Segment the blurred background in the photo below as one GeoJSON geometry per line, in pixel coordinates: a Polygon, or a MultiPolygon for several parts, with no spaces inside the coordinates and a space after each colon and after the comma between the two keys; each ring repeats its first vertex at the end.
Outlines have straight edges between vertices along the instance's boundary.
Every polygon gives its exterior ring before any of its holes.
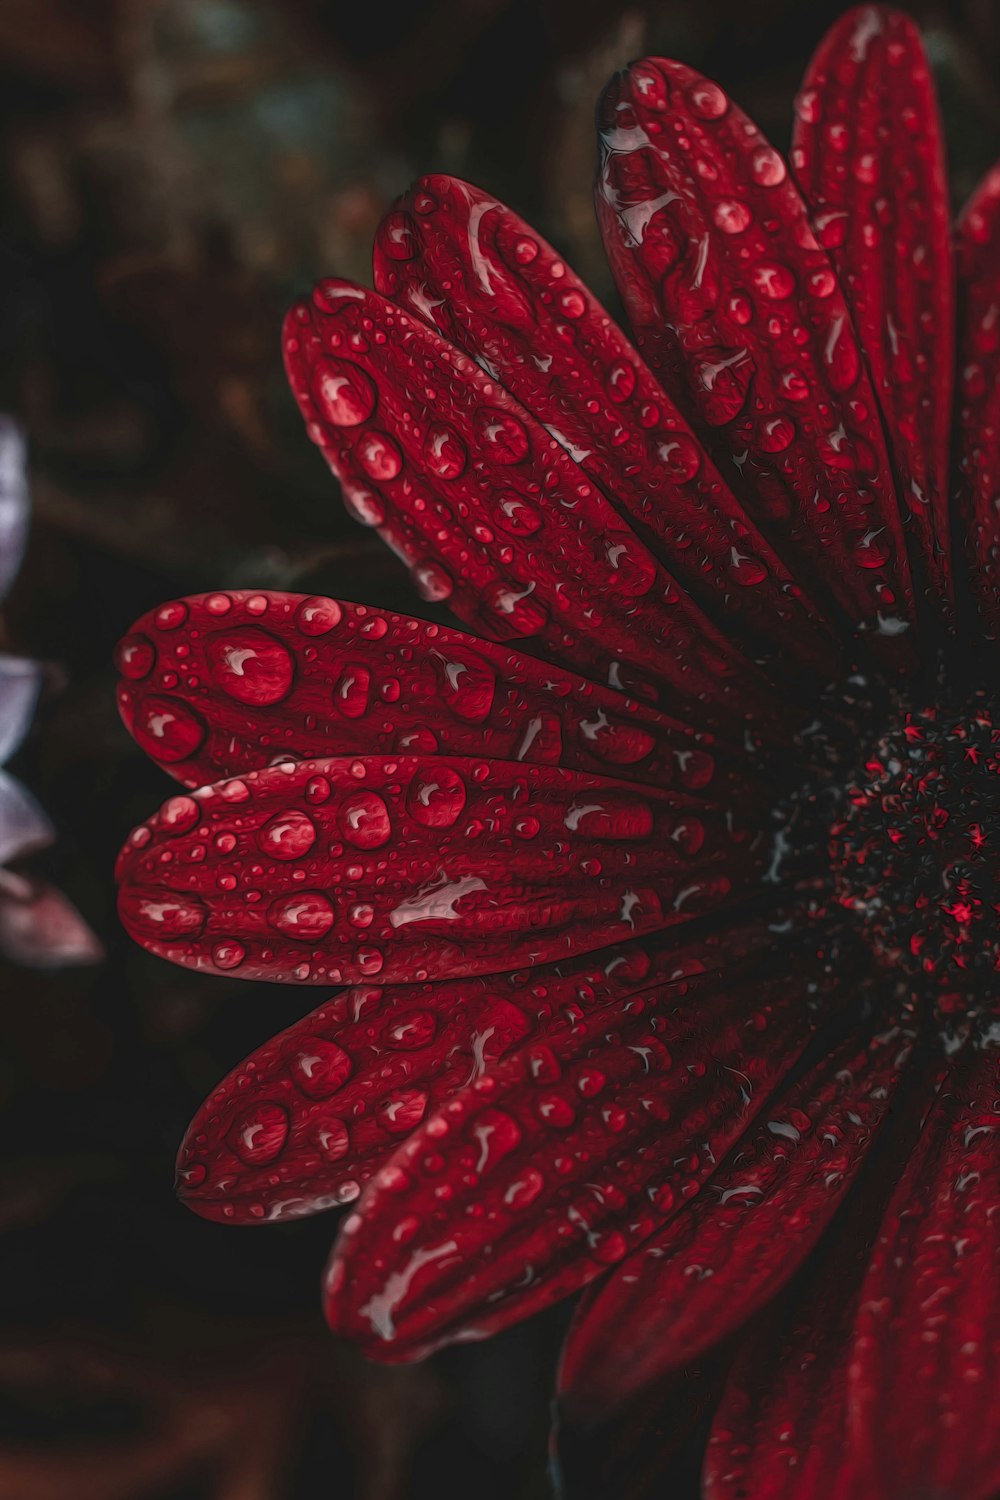
{"type": "MultiPolygon", "coordinates": [[[[122,731],[115,712],[112,646],[137,614],[162,599],[206,588],[265,586],[332,594],[426,614],[403,569],[373,535],[351,521],[284,388],[277,333],[288,300],[325,272],[369,280],[370,242],[379,217],[415,174],[448,170],[487,186],[532,220],[614,306],[590,210],[594,98],[610,72],[644,50],[680,56],[720,80],[783,148],[800,71],[825,27],[845,6],[796,0],[654,0],[622,7],[603,0],[413,0],[404,10],[338,0],[0,0],[0,411],[15,413],[28,431],[34,515],[26,559],[0,620],[0,649],[43,660],[46,685],[32,731],[10,766],[52,816],[58,841],[16,868],[65,890],[104,945],[104,961],[54,970],[0,963],[0,1500],[401,1500],[424,1495],[529,1500],[546,1495],[548,1401],[564,1309],[486,1345],[463,1347],[420,1367],[382,1371],[335,1344],[322,1328],[317,1282],[335,1225],[330,1217],[254,1231],[208,1225],[176,1206],[171,1190],[174,1147],[200,1098],[245,1053],[323,998],[277,987],[199,978],[140,954],[116,929],[111,882],[113,856],[128,831],[171,792],[122,731]]],[[[989,0],[909,7],[923,22],[939,80],[959,198],[1000,152],[1000,8],[989,0]]],[[[627,1462],[661,1426],[646,1413],[612,1436],[607,1470],[586,1446],[569,1462],[602,1500],[627,1492],[627,1462]]],[[[695,1470],[677,1454],[662,1494],[682,1498],[695,1470]]]]}

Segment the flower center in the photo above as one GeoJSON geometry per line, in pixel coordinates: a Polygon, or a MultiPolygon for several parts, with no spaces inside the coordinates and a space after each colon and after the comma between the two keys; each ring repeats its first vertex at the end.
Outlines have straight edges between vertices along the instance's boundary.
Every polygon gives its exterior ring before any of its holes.
{"type": "Polygon", "coordinates": [[[931,998],[940,1016],[969,1015],[994,1007],[1000,967],[1000,713],[983,692],[972,694],[958,713],[937,707],[903,712],[846,785],[830,829],[828,847],[836,901],[860,919],[862,934],[879,959],[911,979],[915,993],[931,998]]]}

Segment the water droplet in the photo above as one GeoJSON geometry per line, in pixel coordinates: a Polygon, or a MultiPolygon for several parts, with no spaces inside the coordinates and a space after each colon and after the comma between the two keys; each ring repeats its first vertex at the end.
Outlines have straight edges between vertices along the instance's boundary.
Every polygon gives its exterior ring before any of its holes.
{"type": "Polygon", "coordinates": [[[516,1210],[527,1208],[535,1201],[543,1190],[545,1185],[543,1176],[536,1168],[528,1167],[508,1187],[504,1195],[504,1205],[516,1210]]]}
{"type": "Polygon", "coordinates": [[[730,235],[742,233],[752,221],[752,215],[750,209],[745,203],[734,200],[725,200],[717,203],[713,212],[714,222],[721,231],[730,235]]]}
{"type": "Polygon", "coordinates": [[[188,607],[183,601],[175,601],[163,605],[157,612],[155,616],[155,623],[161,630],[170,631],[177,629],[187,620],[189,612],[188,607]]]}
{"type": "Polygon", "coordinates": [[[118,645],[115,652],[115,661],[118,671],[129,680],[138,681],[148,676],[155,664],[156,656],[155,648],[149,638],[143,635],[136,634],[125,637],[118,645]]]}
{"type": "Polygon", "coordinates": [[[142,701],[135,712],[130,729],[140,748],[154,760],[173,764],[188,758],[196,752],[203,742],[207,732],[205,724],[195,710],[179,700],[165,696],[150,696],[142,701]]]}
{"type": "Polygon", "coordinates": [[[769,145],[759,147],[753,152],[751,160],[751,171],[754,178],[760,185],[768,187],[777,186],[785,180],[787,173],[786,165],[780,154],[769,145]]]}
{"type": "Polygon", "coordinates": [[[257,833],[257,842],[262,851],[272,857],[285,861],[300,859],[312,848],[317,836],[316,826],[302,811],[292,809],[275,814],[257,833]]]}
{"type": "Polygon", "coordinates": [[[161,890],[147,891],[124,885],[119,892],[119,911],[126,928],[140,939],[156,943],[176,941],[197,936],[202,930],[207,920],[207,909],[201,899],[191,893],[183,895],[161,890]]]}
{"type": "Polygon", "coordinates": [[[695,440],[684,433],[668,432],[657,445],[657,453],[663,465],[666,476],[673,482],[679,484],[686,483],[695,478],[701,467],[701,453],[695,440]]]}
{"type": "Polygon", "coordinates": [[[326,1161],[333,1162],[340,1160],[347,1154],[350,1146],[350,1134],[346,1122],[336,1117],[324,1118],[315,1131],[316,1142],[326,1161]]]}
{"type": "Polygon", "coordinates": [[[199,820],[199,805],[189,796],[177,796],[168,800],[161,809],[159,816],[160,828],[170,834],[177,835],[186,832],[199,820]]]}
{"type": "Polygon", "coordinates": [[[370,491],[345,483],[343,491],[344,505],[350,515],[361,524],[370,527],[378,527],[384,525],[386,518],[385,508],[379,499],[370,491]]]}
{"type": "Polygon", "coordinates": [[[406,809],[413,821],[427,828],[443,828],[452,826],[463,812],[467,798],[466,787],[459,774],[447,765],[428,765],[420,770],[411,782],[406,794],[406,809]]]}
{"type": "Polygon", "coordinates": [[[535,508],[519,496],[509,493],[501,496],[498,502],[498,512],[495,519],[498,526],[512,535],[530,535],[538,531],[542,525],[542,518],[535,508]]]}
{"type": "Polygon", "coordinates": [[[562,312],[568,317],[575,320],[583,317],[586,311],[586,301],[582,293],[575,289],[571,289],[562,293],[559,298],[559,306],[562,312]]]}
{"type": "Polygon", "coordinates": [[[735,582],[743,587],[754,586],[763,582],[768,576],[767,568],[759,558],[752,554],[741,553],[734,547],[728,567],[728,572],[735,582]]]}
{"type": "Polygon", "coordinates": [[[337,711],[346,718],[355,719],[363,717],[368,708],[371,682],[371,672],[365,665],[352,663],[346,663],[332,692],[332,702],[337,711]]]}
{"type": "Polygon", "coordinates": [[[497,680],[492,669],[480,656],[462,647],[450,645],[446,648],[431,653],[440,681],[442,696],[450,711],[467,723],[481,723],[489,716],[494,700],[497,680]]]}
{"type": "Polygon", "coordinates": [[[393,1049],[416,1050],[429,1044],[436,1034],[437,1020],[433,1012],[425,1010],[410,1012],[389,1026],[384,1033],[385,1044],[393,1049]]]}
{"type": "Polygon", "coordinates": [[[450,575],[436,559],[426,558],[414,564],[411,571],[411,576],[415,587],[421,598],[429,602],[440,602],[450,597],[454,590],[454,582],[450,575]]]}
{"type": "Polygon", "coordinates": [[[669,106],[670,92],[667,80],[663,73],[650,62],[643,61],[632,65],[629,70],[629,81],[645,107],[658,111],[663,111],[669,106]]]}
{"type": "Polygon", "coordinates": [[[760,420],[757,425],[757,444],[760,450],[766,453],[777,453],[785,451],[792,443],[796,434],[795,426],[791,419],[784,415],[771,415],[760,420]]]}
{"type": "Polygon", "coordinates": [[[436,423],[428,429],[423,446],[424,459],[429,472],[437,477],[450,481],[459,477],[465,469],[468,455],[464,442],[452,428],[442,423],[436,423]]]}
{"type": "Polygon", "coordinates": [[[246,948],[238,942],[231,940],[216,943],[212,950],[212,961],[216,967],[225,970],[229,970],[239,967],[246,958],[246,948]]]}
{"type": "Polygon", "coordinates": [[[329,933],[335,922],[334,908],[328,898],[320,892],[302,892],[277,899],[269,908],[268,919],[272,926],[292,939],[305,942],[319,942],[329,933]]]}
{"type": "Polygon", "coordinates": [[[576,1121],[576,1110],[573,1103],[560,1094],[551,1093],[541,1096],[536,1103],[536,1111],[542,1123],[557,1129],[569,1129],[576,1121]]]}
{"type": "Polygon", "coordinates": [[[318,405],[328,421],[339,427],[351,427],[358,426],[372,416],[377,404],[377,390],[372,380],[358,365],[342,359],[324,358],[316,361],[313,379],[318,405]]]}
{"type": "Polygon", "coordinates": [[[428,1097],[425,1092],[417,1090],[402,1090],[397,1093],[381,1101],[377,1106],[376,1113],[383,1128],[393,1134],[401,1135],[408,1133],[419,1125],[426,1111],[428,1097]]]}
{"type": "Polygon", "coordinates": [[[264,1102],[252,1107],[237,1119],[229,1130],[227,1138],[234,1152],[247,1164],[255,1166],[265,1165],[273,1161],[281,1154],[287,1139],[289,1127],[288,1117],[284,1109],[276,1103],[264,1102]]]}
{"type": "Polygon", "coordinates": [[[207,596],[205,600],[205,609],[214,616],[221,617],[229,613],[233,605],[232,597],[225,593],[214,593],[207,596]]]}
{"type": "Polygon", "coordinates": [[[341,605],[334,600],[318,596],[311,596],[302,601],[296,611],[296,624],[302,633],[311,636],[317,636],[333,629],[340,623],[342,616],[341,605]]]}
{"type": "MultiPolygon", "coordinates": [[[[385,482],[396,478],[401,472],[403,465],[402,454],[397,444],[387,435],[377,431],[369,431],[363,435],[357,446],[356,452],[358,460],[365,473],[374,480],[385,482]]],[[[368,524],[381,524],[376,521],[368,524]]]]}
{"type": "Polygon", "coordinates": [[[868,569],[875,569],[883,567],[889,559],[891,551],[887,536],[883,530],[869,530],[853,540],[851,544],[851,556],[858,566],[868,569]]]}
{"type": "Polygon", "coordinates": [[[215,683],[233,700],[249,705],[262,706],[280,702],[289,692],[294,674],[294,666],[291,654],[283,644],[265,631],[253,626],[246,626],[210,636],[206,643],[206,654],[210,673],[215,683]]]}
{"type": "Polygon", "coordinates": [[[793,273],[788,267],[776,262],[761,262],[752,268],[751,279],[757,291],[765,298],[771,300],[784,300],[792,296],[795,290],[795,278],[793,273]]]}
{"type": "Polygon", "coordinates": [[[529,442],[527,432],[523,424],[511,415],[496,408],[484,407],[475,414],[475,425],[481,441],[493,461],[503,465],[513,465],[521,462],[529,455],[529,442]]]}
{"type": "Polygon", "coordinates": [[[373,792],[359,791],[346,798],[339,810],[339,823],[344,840],[355,848],[366,849],[378,848],[387,843],[393,832],[388,808],[383,799],[373,792]]]}
{"type": "MultiPolygon", "coordinates": [[[[352,1075],[352,1062],[347,1052],[333,1041],[317,1036],[306,1036],[297,1040],[290,1068],[291,1075],[297,1087],[310,1099],[325,1099],[337,1092],[352,1075]]],[[[330,1160],[329,1149],[324,1146],[324,1152],[330,1160]]],[[[340,1155],[346,1150],[346,1131],[343,1148],[340,1155]]],[[[326,1121],[327,1127],[332,1123],[343,1123],[326,1121]]]]}
{"type": "Polygon", "coordinates": [[[707,120],[716,120],[725,115],[730,104],[723,90],[709,80],[701,80],[689,88],[687,92],[688,102],[693,113],[700,118],[707,120]]]}
{"type": "Polygon", "coordinates": [[[419,232],[415,223],[408,213],[402,210],[397,210],[386,215],[379,229],[379,238],[380,246],[391,259],[401,262],[412,261],[420,252],[421,248],[419,232]]]}

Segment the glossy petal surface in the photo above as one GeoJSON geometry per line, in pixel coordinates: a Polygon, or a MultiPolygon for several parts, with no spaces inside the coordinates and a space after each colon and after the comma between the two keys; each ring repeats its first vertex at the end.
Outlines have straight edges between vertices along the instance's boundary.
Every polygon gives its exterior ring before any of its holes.
{"type": "Polygon", "coordinates": [[[372,522],[409,564],[424,596],[447,603],[461,619],[492,639],[528,638],[555,660],[627,691],[635,687],[681,713],[694,708],[703,722],[780,715],[758,671],[691,604],[644,542],[630,529],[560,443],[475,362],[449,345],[429,326],[373,293],[344,282],[328,281],[318,287],[311,302],[296,305],[285,324],[285,357],[289,378],[312,436],[339,477],[355,512],[372,522]]]}
{"type": "Polygon", "coordinates": [[[758,928],[713,935],[685,948],[633,942],[554,967],[538,966],[488,978],[386,987],[358,986],[334,997],[257,1050],[214,1090],[191,1123],[178,1160],[178,1186],[188,1204],[206,1217],[240,1223],[301,1216],[351,1199],[415,1126],[456,1092],[490,1071],[511,1050],[541,1041],[570,1014],[583,1014],[637,992],[658,1003],[700,992],[707,981],[731,983],[767,945],[758,928]],[[262,1131],[266,1119],[281,1125],[285,1133],[276,1147],[274,1131],[262,1131]]]}
{"type": "Polygon", "coordinates": [[[949,210],[943,148],[932,78],[915,24],[903,13],[869,5],[849,12],[831,29],[811,63],[798,98],[792,164],[816,232],[837,271],[878,396],[898,477],[897,489],[918,548],[924,573],[938,595],[951,595],[948,478],[954,327],[954,299],[949,210]]]}
{"type": "Polygon", "coordinates": [[[243,977],[315,984],[402,982],[509,970],[512,965],[558,959],[687,921],[724,904],[741,876],[748,879],[762,855],[724,812],[680,793],[657,791],[555,768],[447,757],[365,757],[288,763],[170,799],[156,817],[134,831],[119,858],[119,912],[126,927],[148,950],[186,966],[243,977]]]}
{"type": "Polygon", "coordinates": [[[989,1500],[1000,1486],[1000,1458],[996,1438],[996,1401],[1000,1380],[1000,1126],[1000,1046],[969,1044],[945,1078],[883,1221],[858,1301],[849,1378],[848,1431],[863,1493],[900,1500],[919,1493],[989,1500]],[[899,1398],[900,1373],[905,1371],[905,1402],[899,1398]]]}
{"type": "Polygon", "coordinates": [[[564,1353],[560,1385],[567,1408],[581,1419],[612,1411],[642,1389],[678,1369],[730,1335],[787,1281],[815,1244],[851,1184],[892,1101],[908,1052],[908,1041],[897,1028],[860,1046],[857,1035],[827,1056],[769,1105],[752,1134],[740,1142],[688,1209],[653,1236],[580,1305],[564,1353]]]}
{"type": "Polygon", "coordinates": [[[961,312],[959,325],[957,401],[958,457],[961,472],[960,509],[973,586],[989,633],[994,636],[1000,628],[1000,517],[993,502],[1000,484],[1000,340],[996,312],[1000,295],[1000,167],[995,167],[976,191],[962,215],[956,232],[961,312]]]}
{"type": "Polygon", "coordinates": [[[229,591],[174,601],[143,616],[118,646],[119,702],[124,720],[143,750],[190,788],[286,759],[361,753],[471,754],[590,771],[717,798],[746,797],[746,781],[734,771],[735,752],[624,695],[505,647],[443,626],[363,606],[296,594],[229,591]]]}
{"type": "Polygon", "coordinates": [[[767,648],[806,657],[812,671],[834,664],[833,642],[826,636],[790,574],[728,487],[683,416],[611,318],[556,252],[510,209],[476,187],[451,177],[424,177],[381,225],[374,250],[378,289],[431,322],[450,343],[483,360],[507,389],[556,437],[631,526],[637,528],[681,585],[727,634],[745,641],[748,631],[760,637],[767,648]]]}
{"type": "Polygon", "coordinates": [[[848,626],[897,638],[912,624],[911,584],[897,505],[877,406],[848,310],[827,253],[818,243],[784,161],[718,86],[678,62],[648,58],[612,80],[599,108],[602,156],[595,195],[608,255],[644,355],[681,405],[709,430],[743,475],[739,492],[752,516],[812,595],[831,591],[846,614],[848,626]]]}
{"type": "Polygon", "coordinates": [[[381,1359],[413,1358],[444,1342],[485,1336],[578,1289],[622,1258],[692,1197],[803,1048],[815,1021],[796,982],[784,980],[721,988],[699,1002],[662,1005],[633,995],[552,1030],[543,1045],[523,1048],[458,1094],[419,1127],[369,1185],[356,1213],[345,1222],[327,1275],[327,1313],[333,1327],[381,1359]]]}

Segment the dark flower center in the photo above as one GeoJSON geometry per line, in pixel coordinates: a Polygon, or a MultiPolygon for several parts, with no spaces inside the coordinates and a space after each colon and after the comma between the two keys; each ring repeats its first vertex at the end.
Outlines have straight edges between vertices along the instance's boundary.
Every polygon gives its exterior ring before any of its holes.
{"type": "Polygon", "coordinates": [[[909,978],[916,997],[931,999],[940,1018],[985,1014],[994,1009],[1000,965],[1000,710],[980,690],[969,696],[958,711],[939,707],[899,710],[862,765],[841,785],[829,829],[828,850],[835,902],[858,920],[860,932],[880,962],[909,978]]]}

